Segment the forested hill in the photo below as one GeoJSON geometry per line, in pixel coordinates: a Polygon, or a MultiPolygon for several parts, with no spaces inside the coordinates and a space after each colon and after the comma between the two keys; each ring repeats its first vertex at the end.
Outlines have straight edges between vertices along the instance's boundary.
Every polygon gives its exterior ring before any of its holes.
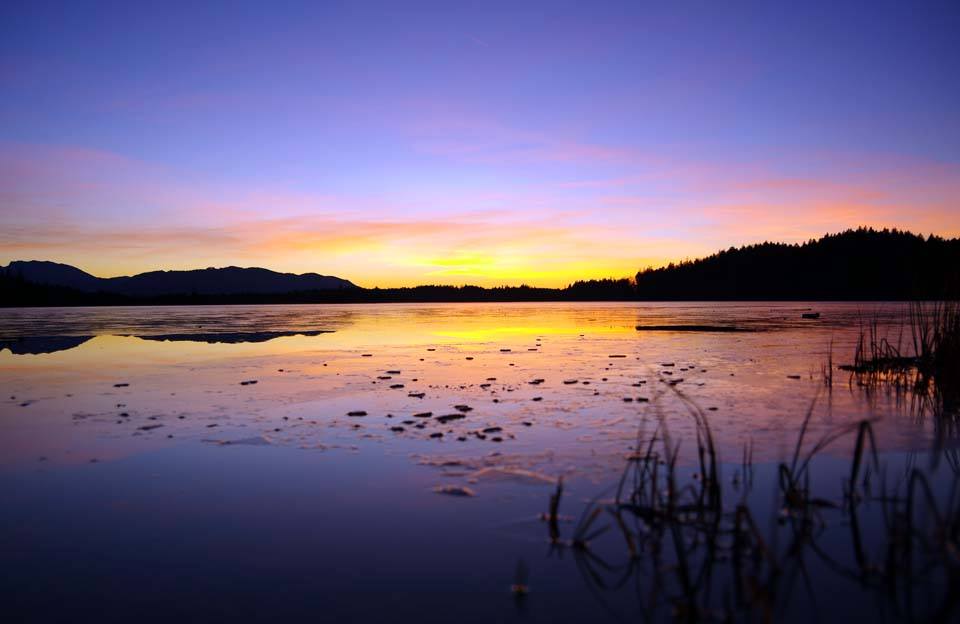
{"type": "Polygon", "coordinates": [[[636,275],[636,295],[642,300],[804,300],[892,300],[955,297],[960,285],[960,239],[946,239],[934,236],[926,237],[898,230],[877,230],[861,228],[809,241],[803,244],[765,243],[729,249],[704,258],[642,271],[636,275]]]}

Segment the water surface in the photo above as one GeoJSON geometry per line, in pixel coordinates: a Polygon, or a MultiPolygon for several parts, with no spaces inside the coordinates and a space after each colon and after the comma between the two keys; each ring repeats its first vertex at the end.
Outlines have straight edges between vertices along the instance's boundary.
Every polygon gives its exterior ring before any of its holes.
{"type": "MultiPolygon", "coordinates": [[[[681,467],[694,469],[696,445],[691,405],[708,417],[721,460],[734,466],[748,443],[761,466],[790,458],[803,415],[811,408],[810,438],[866,418],[873,420],[878,448],[886,457],[901,463],[931,448],[936,427],[917,414],[910,398],[891,391],[866,391],[842,375],[825,387],[824,365],[849,361],[864,321],[876,321],[891,338],[909,342],[901,304],[783,303],[718,304],[540,303],[26,309],[0,311],[0,482],[7,500],[0,514],[0,541],[7,563],[1,575],[9,609],[32,620],[81,613],[119,619],[147,612],[163,617],[249,615],[371,620],[402,615],[430,621],[516,619],[546,621],[625,617],[639,608],[620,590],[597,595],[576,565],[549,547],[542,515],[561,475],[568,515],[616,483],[639,438],[663,422],[679,445],[681,467]],[[519,561],[528,571],[530,595],[518,601],[510,593],[519,561]],[[637,331],[637,326],[695,326],[698,331],[637,331]],[[469,488],[476,496],[458,497],[434,492],[441,487],[469,488]]],[[[817,478],[830,485],[846,467],[852,438],[830,447],[817,478]]]]}

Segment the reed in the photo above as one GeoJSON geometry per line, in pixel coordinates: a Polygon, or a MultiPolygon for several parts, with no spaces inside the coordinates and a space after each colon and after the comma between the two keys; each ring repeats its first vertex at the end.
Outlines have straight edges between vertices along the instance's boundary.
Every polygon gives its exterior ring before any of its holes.
{"type": "Polygon", "coordinates": [[[909,326],[912,352],[903,347],[903,325],[895,343],[881,333],[878,321],[862,322],[852,364],[840,365],[839,369],[854,373],[859,385],[894,384],[920,391],[934,384],[948,397],[955,398],[960,384],[960,301],[927,303],[918,302],[911,305],[904,323],[909,326]]]}
{"type": "MultiPolygon", "coordinates": [[[[695,426],[693,468],[679,467],[680,442],[671,442],[666,418],[654,403],[658,424],[648,437],[639,431],[633,453],[629,455],[611,501],[592,500],[584,509],[569,541],[562,540],[557,522],[562,484],[550,498],[550,542],[572,550],[578,568],[593,594],[600,600],[631,587],[644,621],[782,621],[788,614],[793,619],[817,619],[816,594],[819,579],[810,571],[837,576],[837,582],[854,582],[865,609],[877,606],[883,618],[894,621],[948,621],[960,614],[960,598],[955,590],[960,582],[960,463],[949,473],[909,466],[903,476],[893,480],[877,449],[873,421],[865,420],[835,428],[812,440],[810,426],[817,402],[813,400],[799,427],[790,457],[777,464],[754,465],[752,442],[745,443],[734,480],[739,491],[734,502],[720,475],[723,464],[713,439],[710,421],[694,401],[673,389],[695,426]],[[849,468],[837,491],[813,492],[811,472],[826,448],[845,440],[850,442],[849,468]],[[755,519],[764,499],[753,487],[756,471],[776,471],[777,492],[769,530],[762,530],[755,519]],[[848,539],[826,541],[824,535],[849,531],[848,539]],[[863,515],[869,514],[871,531],[863,530],[863,515]],[[796,618],[797,605],[803,605],[804,618],[796,618]],[[881,481],[878,491],[872,493],[874,477],[881,481]]],[[[622,601],[609,601],[604,607],[613,613],[622,601]]]]}

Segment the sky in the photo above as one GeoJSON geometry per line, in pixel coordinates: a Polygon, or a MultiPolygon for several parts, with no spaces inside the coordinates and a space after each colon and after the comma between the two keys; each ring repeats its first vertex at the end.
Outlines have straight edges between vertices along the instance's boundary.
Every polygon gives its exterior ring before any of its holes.
{"type": "Polygon", "coordinates": [[[765,240],[799,242],[854,226],[899,227],[926,234],[960,236],[960,2],[484,2],[62,2],[8,0],[0,4],[0,260],[41,259],[66,262],[103,277],[153,270],[235,265],[338,275],[362,286],[395,286],[427,283],[561,286],[578,279],[628,276],[642,269],[765,240]]]}

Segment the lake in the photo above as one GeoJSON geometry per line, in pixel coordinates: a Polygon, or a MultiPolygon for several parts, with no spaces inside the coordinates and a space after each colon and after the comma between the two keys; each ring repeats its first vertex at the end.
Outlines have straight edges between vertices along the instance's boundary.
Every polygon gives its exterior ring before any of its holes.
{"type": "Polygon", "coordinates": [[[922,466],[933,504],[916,511],[915,525],[937,520],[957,497],[954,439],[926,402],[899,387],[867,384],[835,367],[852,361],[859,336],[869,326],[907,350],[911,337],[904,303],[524,303],[0,309],[0,536],[3,609],[20,621],[75,619],[319,619],[323,621],[593,621],[705,619],[769,608],[777,620],[804,621],[940,615],[957,568],[924,563],[924,578],[884,591],[881,584],[893,574],[886,537],[895,509],[876,492],[908,491],[912,469],[922,466]],[[654,498],[669,488],[700,499],[696,506],[641,504],[640,489],[652,478],[654,498]],[[851,487],[851,457],[866,419],[872,441],[851,487]],[[795,468],[824,439],[801,479],[785,489],[780,463],[795,468]],[[723,502],[703,503],[708,481],[723,487],[723,502]],[[809,412],[799,461],[794,460],[798,435],[809,412]],[[800,490],[824,497],[790,503],[800,490]],[[711,532],[698,524],[709,515],[721,529],[711,532]],[[764,591],[743,589],[746,579],[764,591]]]}

